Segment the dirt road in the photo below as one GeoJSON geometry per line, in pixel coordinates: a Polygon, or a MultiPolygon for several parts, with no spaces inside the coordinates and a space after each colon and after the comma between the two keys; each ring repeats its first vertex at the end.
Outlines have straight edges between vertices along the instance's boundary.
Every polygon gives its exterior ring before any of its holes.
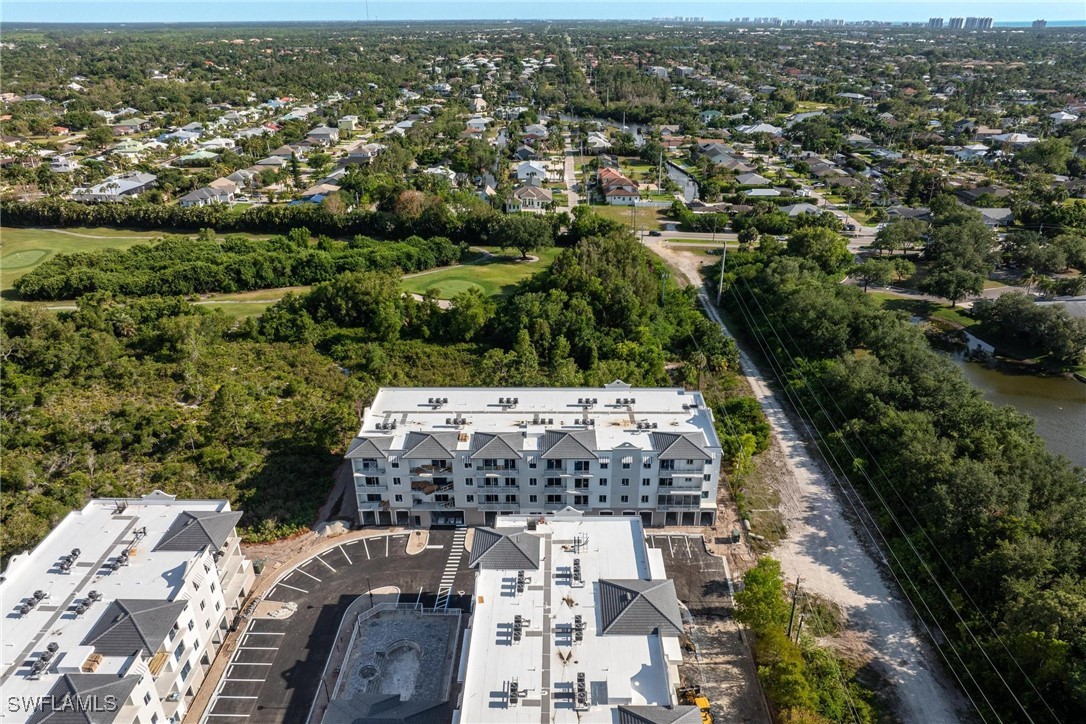
{"type": "MultiPolygon", "coordinates": [[[[936,653],[913,630],[908,604],[883,579],[874,559],[861,544],[828,480],[791,421],[757,366],[740,344],[741,363],[747,380],[774,429],[773,443],[790,463],[778,482],[782,516],[789,532],[772,554],[781,561],[785,576],[793,580],[802,576],[804,589],[818,594],[840,605],[847,615],[847,627],[867,644],[880,674],[889,682],[897,714],[902,721],[935,724],[957,722],[963,719],[956,711],[967,705],[961,695],[947,683],[936,653]]],[[[650,240],[649,246],[688,282],[700,286],[701,258],[650,240]]],[[[710,317],[724,326],[704,291],[699,294],[710,317]]]]}

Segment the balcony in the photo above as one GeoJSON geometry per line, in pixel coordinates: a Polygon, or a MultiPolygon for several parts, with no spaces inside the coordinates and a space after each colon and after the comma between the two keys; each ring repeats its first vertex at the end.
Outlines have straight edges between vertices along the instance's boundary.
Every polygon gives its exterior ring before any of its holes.
{"type": "Polygon", "coordinates": [[[516,465],[508,466],[504,464],[496,464],[494,465],[476,465],[475,469],[479,471],[490,472],[492,471],[501,472],[507,471],[514,472],[518,471],[516,465]]]}
{"type": "Polygon", "coordinates": [[[430,495],[442,492],[448,492],[452,490],[454,486],[452,482],[444,479],[436,479],[432,481],[411,481],[411,491],[420,492],[426,495],[430,495]]]}
{"type": "Polygon", "coordinates": [[[521,508],[519,503],[495,502],[480,502],[476,505],[478,509],[484,511],[517,511],[521,508]]]}
{"type": "Polygon", "coordinates": [[[384,482],[371,482],[356,479],[355,484],[356,490],[363,492],[378,492],[387,491],[389,488],[388,484],[384,482]]]}
{"type": "Polygon", "coordinates": [[[411,506],[413,510],[424,511],[442,511],[456,508],[455,500],[439,501],[425,501],[418,498],[414,498],[411,506]]]}
{"type": "Polygon", "coordinates": [[[362,511],[366,511],[389,510],[389,501],[385,500],[377,501],[364,501],[360,500],[357,504],[358,510],[362,511]]]}
{"type": "Polygon", "coordinates": [[[386,471],[384,466],[372,463],[355,464],[353,468],[355,475],[383,475],[386,471]]]}
{"type": "Polygon", "coordinates": [[[435,475],[444,475],[451,474],[453,471],[451,460],[447,462],[441,462],[436,465],[432,463],[413,467],[410,468],[410,474],[415,476],[424,477],[431,477],[435,475]]]}

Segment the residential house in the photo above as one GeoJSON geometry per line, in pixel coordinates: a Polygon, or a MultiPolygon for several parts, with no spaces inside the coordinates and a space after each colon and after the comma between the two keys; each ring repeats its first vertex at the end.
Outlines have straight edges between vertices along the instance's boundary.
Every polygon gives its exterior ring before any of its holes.
{"type": "Polygon", "coordinates": [[[1053,113],[1048,116],[1055,125],[1071,124],[1075,123],[1079,120],[1079,116],[1063,111],[1059,111],[1054,113],[1053,113]]]}
{"type": "Polygon", "coordinates": [[[527,183],[514,190],[512,196],[505,204],[505,211],[510,213],[523,211],[534,213],[542,213],[553,200],[553,196],[551,191],[533,183],[527,183]]]}
{"type": "Polygon", "coordinates": [[[1008,144],[1015,148],[1020,148],[1038,142],[1040,139],[1032,137],[1025,133],[1012,132],[1014,133],[999,134],[991,137],[992,141],[1003,144],[1008,144]]]}
{"type": "Polygon", "coordinates": [[[783,129],[768,123],[760,123],[744,125],[736,127],[736,131],[746,134],[767,134],[773,136],[777,136],[781,134],[783,129]]]}
{"type": "Polygon", "coordinates": [[[78,162],[72,158],[64,156],[57,155],[50,158],[50,170],[55,173],[70,173],[75,171],[79,166],[78,162]]]}
{"type": "Polygon", "coordinates": [[[991,227],[1008,226],[1014,222],[1014,214],[1012,209],[1008,208],[978,208],[984,222],[991,227]]]}
{"type": "Polygon", "coordinates": [[[140,172],[135,172],[127,174],[111,176],[102,182],[90,187],[74,189],[71,196],[76,200],[98,202],[118,202],[137,195],[146,191],[153,187],[157,180],[156,175],[140,172]]]}
{"type": "Polygon", "coordinates": [[[546,167],[540,161],[524,161],[517,165],[515,173],[518,181],[527,181],[531,179],[536,179],[541,182],[546,180],[548,171],[546,167]]]}
{"type": "Polygon", "coordinates": [[[527,125],[522,133],[522,137],[526,140],[538,140],[547,138],[548,134],[548,130],[545,125],[538,123],[527,125]]]}
{"type": "Polygon", "coordinates": [[[822,212],[822,209],[812,204],[805,202],[790,205],[782,206],[780,210],[786,213],[788,216],[793,217],[803,214],[818,214],[822,212]]]}
{"type": "Polygon", "coordinates": [[[739,185],[750,186],[767,186],[771,184],[771,181],[765,177],[755,173],[744,173],[736,176],[736,181],[739,185]]]}
{"type": "Polygon", "coordinates": [[[313,129],[308,132],[306,138],[310,143],[320,146],[331,146],[338,142],[339,138],[339,129],[326,126],[320,126],[313,129]]]}
{"type": "Polygon", "coordinates": [[[214,204],[229,204],[233,202],[234,193],[224,189],[207,186],[190,192],[179,199],[179,205],[183,207],[203,206],[214,204]]]}
{"type": "Polygon", "coordinates": [[[514,157],[522,161],[526,161],[537,160],[539,157],[536,151],[532,147],[525,145],[521,145],[514,153],[514,157]]]}

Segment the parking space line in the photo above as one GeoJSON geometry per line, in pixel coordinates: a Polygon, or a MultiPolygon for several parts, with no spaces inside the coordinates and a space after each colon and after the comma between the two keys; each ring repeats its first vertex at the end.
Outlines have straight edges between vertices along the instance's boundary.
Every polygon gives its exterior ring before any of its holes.
{"type": "Polygon", "coordinates": [[[309,593],[307,590],[292,586],[281,581],[278,585],[297,591],[307,594],[309,593]]]}
{"type": "Polygon", "coordinates": [[[281,636],[285,635],[285,632],[259,631],[247,630],[245,635],[274,635],[281,636]]]}
{"type": "Polygon", "coordinates": [[[247,713],[243,714],[219,713],[208,713],[207,716],[210,717],[234,717],[247,718],[251,715],[247,713]]]}
{"type": "Polygon", "coordinates": [[[234,661],[231,665],[234,666],[269,666],[274,665],[271,663],[245,662],[234,661]]]}
{"type": "Polygon", "coordinates": [[[279,647],[265,647],[245,646],[241,646],[236,650],[271,650],[275,651],[279,650],[279,647]]]}
{"type": "Polygon", "coordinates": [[[347,561],[349,565],[353,565],[353,561],[351,559],[347,554],[344,546],[341,546],[336,549],[340,551],[347,561]]]}
{"type": "Polygon", "coordinates": [[[371,555],[368,546],[367,540],[364,538],[362,540],[366,554],[367,558],[367,560],[371,560],[371,555]]]}
{"type": "Polygon", "coordinates": [[[389,546],[390,536],[385,536],[386,548],[386,557],[390,556],[389,555],[389,546]]]}
{"type": "Polygon", "coordinates": [[[693,556],[690,545],[690,536],[685,536],[686,545],[687,553],[688,558],[693,558],[693,556]]]}
{"type": "Polygon", "coordinates": [[[248,679],[228,678],[224,678],[223,681],[228,682],[257,682],[262,683],[266,681],[265,679],[248,679]]]}
{"type": "Polygon", "coordinates": [[[257,699],[257,696],[225,695],[219,694],[217,698],[220,699],[257,699]]]}
{"type": "Polygon", "coordinates": [[[670,535],[667,538],[669,545],[670,551],[672,556],[674,556],[674,549],[672,539],[670,535]]]}
{"type": "Polygon", "coordinates": [[[336,569],[335,569],[325,561],[318,555],[315,559],[319,561],[323,564],[330,570],[334,572],[335,572],[336,569]]]}
{"type": "Polygon", "coordinates": [[[319,583],[322,581],[315,576],[305,571],[300,567],[295,569],[295,572],[301,573],[311,578],[319,583]]]}

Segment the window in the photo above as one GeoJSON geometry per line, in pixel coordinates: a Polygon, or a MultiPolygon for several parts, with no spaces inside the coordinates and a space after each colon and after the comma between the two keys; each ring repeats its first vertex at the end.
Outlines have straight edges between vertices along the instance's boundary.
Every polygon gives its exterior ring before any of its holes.
{"type": "Polygon", "coordinates": [[[186,662],[180,673],[180,680],[186,680],[191,672],[192,667],[191,662],[186,662]]]}
{"type": "Polygon", "coordinates": [[[394,497],[395,502],[403,502],[403,498],[402,494],[396,494],[394,497]]]}
{"type": "Polygon", "coordinates": [[[210,619],[206,619],[208,620],[205,620],[205,630],[209,630],[210,628],[210,619]]]}
{"type": "Polygon", "coordinates": [[[651,482],[650,478],[642,478],[642,486],[648,486],[652,483],[651,482]]]}
{"type": "Polygon", "coordinates": [[[206,603],[205,601],[201,601],[200,604],[200,610],[203,611],[206,607],[206,603]]]}
{"type": "Polygon", "coordinates": [[[151,693],[147,692],[144,697],[143,700],[145,705],[149,704],[152,699],[151,693]]]}
{"type": "Polygon", "coordinates": [[[464,461],[464,465],[465,469],[473,469],[473,462],[469,459],[465,459],[464,461]]]}
{"type": "Polygon", "coordinates": [[[561,460],[548,459],[546,462],[546,470],[563,470],[563,465],[561,460]]]}
{"type": "Polygon", "coordinates": [[[643,460],[643,468],[648,469],[652,468],[652,460],[648,458],[647,458],[643,460]]]}
{"type": "Polygon", "coordinates": [[[609,462],[605,460],[601,460],[600,463],[600,468],[601,470],[605,470],[609,468],[609,462]]]}
{"type": "Polygon", "coordinates": [[[530,468],[535,469],[537,466],[536,458],[534,457],[530,457],[529,460],[529,466],[530,468]]]}
{"type": "Polygon", "coordinates": [[[474,478],[469,477],[465,479],[465,484],[468,486],[474,486],[474,478]]]}
{"type": "Polygon", "coordinates": [[[642,495],[640,498],[640,502],[643,504],[647,504],[649,501],[649,496],[647,495],[642,495]]]}
{"type": "Polygon", "coordinates": [[[176,662],[180,662],[185,650],[185,645],[183,639],[177,647],[174,652],[173,656],[176,662]]]}
{"type": "Polygon", "coordinates": [[[622,469],[630,469],[632,463],[633,457],[624,457],[622,460],[622,469]]]}
{"type": "Polygon", "coordinates": [[[393,477],[392,481],[394,485],[401,485],[401,478],[399,477],[393,477]]]}
{"type": "Polygon", "coordinates": [[[367,502],[381,502],[382,500],[381,495],[376,493],[370,493],[372,494],[367,494],[366,498],[367,502]]]}
{"type": "Polygon", "coordinates": [[[505,459],[504,462],[505,468],[508,470],[516,470],[516,459],[505,459]]]}
{"type": "Polygon", "coordinates": [[[394,468],[399,468],[399,462],[396,460],[395,460],[391,462],[391,467],[394,468]]]}
{"type": "MultiPolygon", "coordinates": [[[[220,602],[216,601],[215,606],[215,610],[218,611],[222,608],[220,602]]],[[[240,597],[244,598],[244,591],[240,597]]]]}
{"type": "Polygon", "coordinates": [[[475,498],[474,494],[469,494],[467,495],[466,496],[466,502],[471,503],[475,502],[475,498]]]}
{"type": "Polygon", "coordinates": [[[598,498],[598,502],[601,504],[606,504],[607,502],[607,495],[599,495],[598,498]]]}
{"type": "Polygon", "coordinates": [[[674,470],[674,460],[660,460],[660,471],[669,470],[674,470]]]}
{"type": "Polygon", "coordinates": [[[494,494],[489,494],[484,496],[484,503],[492,504],[498,502],[498,496],[494,494]]]}
{"type": "Polygon", "coordinates": [[[658,482],[660,487],[672,487],[672,478],[660,478],[658,482]]]}
{"type": "Polygon", "coordinates": [[[534,478],[534,477],[529,479],[529,485],[532,486],[537,486],[537,478],[534,478]]]}
{"type": "Polygon", "coordinates": [[[215,592],[216,590],[216,585],[214,581],[211,582],[210,587],[211,592],[215,592]]]}
{"type": "Polygon", "coordinates": [[[194,630],[195,626],[195,624],[194,620],[189,620],[188,624],[187,625],[188,629],[190,632],[194,630]]]}
{"type": "Polygon", "coordinates": [[[198,582],[194,582],[193,584],[194,590],[198,590],[197,591],[200,589],[200,585],[198,582]]]}
{"type": "Polygon", "coordinates": [[[518,482],[516,477],[506,477],[504,480],[504,485],[508,487],[512,487],[517,486],[518,482]]]}
{"type": "Polygon", "coordinates": [[[625,487],[629,487],[630,485],[630,479],[628,478],[622,478],[621,481],[621,486],[625,487]]]}
{"type": "Polygon", "coordinates": [[[562,483],[561,478],[553,477],[551,478],[547,478],[546,483],[547,487],[561,487],[562,483]]]}
{"type": "Polygon", "coordinates": [[[151,724],[156,724],[159,720],[158,714],[153,712],[152,715],[151,720],[151,724]]]}
{"type": "Polygon", "coordinates": [[[623,503],[628,503],[629,501],[629,495],[622,495],[619,500],[623,503]]]}
{"type": "Polygon", "coordinates": [[[179,626],[176,622],[172,628],[168,635],[169,641],[172,642],[176,635],[179,630],[179,626]]]}
{"type": "Polygon", "coordinates": [[[686,465],[689,467],[693,467],[695,463],[695,461],[693,460],[686,460],[686,465]]]}
{"type": "Polygon", "coordinates": [[[588,495],[574,495],[573,505],[588,505],[588,495]]]}
{"type": "Polygon", "coordinates": [[[538,501],[538,495],[532,494],[533,495],[529,495],[529,502],[532,503],[537,503],[538,501]]]}
{"type": "Polygon", "coordinates": [[[574,472],[588,472],[590,469],[590,461],[575,460],[574,463],[574,472]]]}
{"type": "Polygon", "coordinates": [[[562,496],[558,494],[551,494],[546,496],[546,503],[551,504],[560,504],[562,501],[562,496]]]}
{"type": "Polygon", "coordinates": [[[599,478],[599,485],[602,486],[607,486],[608,484],[608,479],[603,477],[599,478]]]}
{"type": "Polygon", "coordinates": [[[505,503],[518,503],[518,496],[515,494],[506,494],[505,497],[505,503]]]}
{"type": "Polygon", "coordinates": [[[709,491],[704,490],[702,491],[701,492],[701,498],[704,499],[708,499],[709,497],[709,491]]]}

